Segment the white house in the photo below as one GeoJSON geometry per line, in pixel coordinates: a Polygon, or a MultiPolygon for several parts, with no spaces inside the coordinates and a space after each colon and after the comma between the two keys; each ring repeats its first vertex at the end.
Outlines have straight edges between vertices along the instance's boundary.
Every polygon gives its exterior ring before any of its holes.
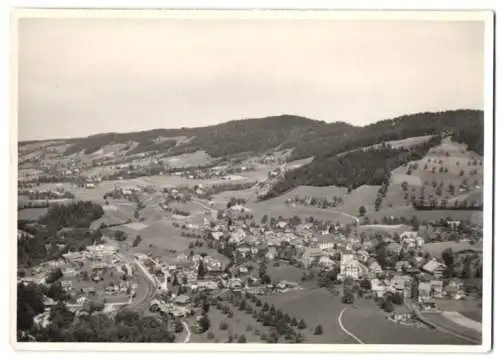
{"type": "Polygon", "coordinates": [[[344,254],[341,256],[340,271],[340,275],[341,279],[349,278],[358,279],[362,272],[362,267],[358,260],[354,256],[353,254],[344,254]]]}

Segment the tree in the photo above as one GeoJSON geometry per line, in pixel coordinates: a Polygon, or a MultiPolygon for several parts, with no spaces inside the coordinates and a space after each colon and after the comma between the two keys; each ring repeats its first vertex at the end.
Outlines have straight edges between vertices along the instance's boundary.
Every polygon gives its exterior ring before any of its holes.
{"type": "Polygon", "coordinates": [[[364,206],[360,206],[359,210],[359,214],[361,218],[362,217],[365,216],[366,212],[366,208],[364,206]]]}
{"type": "Polygon", "coordinates": [[[454,264],[454,256],[452,248],[446,248],[442,253],[442,258],[444,263],[447,267],[452,268],[454,264]]]}
{"type": "Polygon", "coordinates": [[[137,247],[142,241],[142,237],[139,235],[137,235],[132,245],[133,247],[137,247]]]}
{"type": "Polygon", "coordinates": [[[392,303],[394,303],[396,305],[402,305],[404,303],[404,299],[402,295],[399,293],[394,293],[391,298],[392,303]]]}
{"type": "Polygon", "coordinates": [[[66,299],[67,299],[67,294],[62,286],[61,282],[59,281],[58,281],[51,284],[47,292],[47,296],[55,300],[56,301],[62,301],[66,299]]]}
{"type": "Polygon", "coordinates": [[[268,215],[266,214],[264,214],[261,220],[261,224],[263,224],[263,225],[267,223],[268,219],[268,215]]]}
{"type": "Polygon", "coordinates": [[[382,308],[387,312],[391,312],[394,311],[394,307],[393,303],[389,300],[384,300],[382,304],[382,308]]]}
{"type": "Polygon", "coordinates": [[[243,334],[239,336],[237,342],[240,343],[246,343],[247,341],[245,335],[244,336],[243,334]]]}
{"type": "Polygon", "coordinates": [[[208,330],[210,326],[210,322],[206,314],[202,314],[198,321],[199,328],[201,333],[202,333],[208,330]]]}
{"type": "Polygon", "coordinates": [[[341,301],[346,304],[350,304],[354,303],[354,294],[349,290],[344,290],[344,294],[341,301]]]}
{"type": "Polygon", "coordinates": [[[366,278],[365,278],[360,281],[360,287],[367,291],[370,291],[371,289],[371,281],[366,278]]]}
{"type": "Polygon", "coordinates": [[[314,330],[314,335],[322,335],[323,333],[323,329],[321,325],[317,325],[314,330]]]}
{"type": "Polygon", "coordinates": [[[298,328],[300,329],[304,329],[306,328],[306,324],[304,320],[305,319],[301,319],[298,324],[298,328]]]}
{"type": "Polygon", "coordinates": [[[297,327],[298,323],[296,319],[297,318],[292,318],[291,321],[290,325],[295,327],[296,325],[297,327]]]}
{"type": "Polygon", "coordinates": [[[203,279],[206,273],[206,271],[204,263],[201,259],[199,262],[199,264],[197,270],[197,275],[198,279],[203,279]]]}
{"type": "Polygon", "coordinates": [[[50,272],[45,281],[47,284],[51,284],[63,277],[63,274],[61,268],[58,267],[50,272]]]}

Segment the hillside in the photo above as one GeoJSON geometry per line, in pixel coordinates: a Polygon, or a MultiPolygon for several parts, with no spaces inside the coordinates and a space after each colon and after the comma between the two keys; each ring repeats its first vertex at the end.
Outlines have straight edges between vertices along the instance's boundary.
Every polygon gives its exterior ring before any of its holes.
{"type": "Polygon", "coordinates": [[[83,151],[86,155],[92,153],[109,144],[127,144],[127,154],[146,153],[167,153],[174,155],[204,150],[212,157],[217,157],[240,153],[256,151],[266,151],[282,145],[286,148],[292,148],[306,134],[318,127],[323,127],[325,123],[297,116],[284,115],[261,118],[232,121],[208,127],[173,129],[160,129],[129,133],[107,133],[66,141],[70,145],[63,154],[69,155],[83,151]],[[187,141],[178,141],[179,138],[191,138],[187,141]]]}
{"type": "Polygon", "coordinates": [[[438,144],[441,139],[450,136],[451,140],[465,144],[466,148],[481,154],[483,145],[483,112],[474,110],[458,110],[432,113],[422,113],[403,116],[362,127],[353,126],[344,122],[326,123],[298,116],[286,115],[226,122],[218,125],[198,128],[160,129],[129,133],[106,133],[82,138],[63,140],[31,141],[19,144],[20,166],[26,163],[46,160],[62,163],[66,161],[85,163],[88,169],[96,166],[124,164],[145,158],[153,158],[157,166],[160,159],[169,166],[175,167],[180,155],[196,153],[203,154],[204,158],[198,165],[210,164],[213,159],[238,156],[243,158],[257,155],[272,154],[277,151],[288,150],[290,155],[285,158],[289,163],[302,159],[313,159],[309,164],[288,171],[282,179],[273,183],[270,190],[264,194],[264,198],[276,196],[300,185],[349,187],[353,189],[362,185],[381,185],[386,179],[389,172],[409,162],[421,160],[429,149],[438,144]]]}

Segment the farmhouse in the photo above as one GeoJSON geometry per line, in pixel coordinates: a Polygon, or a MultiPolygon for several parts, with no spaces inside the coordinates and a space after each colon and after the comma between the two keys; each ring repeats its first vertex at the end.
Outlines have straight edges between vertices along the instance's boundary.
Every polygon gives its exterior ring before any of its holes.
{"type": "Polygon", "coordinates": [[[445,265],[439,262],[434,258],[433,258],[422,267],[422,270],[432,275],[437,278],[442,278],[443,272],[444,268],[445,270],[445,265]]]}
{"type": "Polygon", "coordinates": [[[394,277],[393,277],[391,281],[391,285],[394,291],[395,292],[400,294],[405,298],[409,297],[410,295],[410,291],[411,277],[407,275],[399,275],[394,277]]]}
{"type": "Polygon", "coordinates": [[[175,297],[174,302],[179,305],[187,305],[190,301],[190,297],[186,295],[182,294],[175,297]]]}
{"type": "Polygon", "coordinates": [[[380,274],[384,271],[383,270],[380,264],[374,259],[370,259],[367,263],[368,269],[370,272],[376,275],[380,274]]]}

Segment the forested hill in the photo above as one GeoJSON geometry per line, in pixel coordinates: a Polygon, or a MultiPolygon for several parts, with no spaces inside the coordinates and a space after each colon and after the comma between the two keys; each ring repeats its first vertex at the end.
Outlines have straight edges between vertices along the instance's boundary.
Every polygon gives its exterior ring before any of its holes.
{"type": "Polygon", "coordinates": [[[340,131],[336,130],[336,123],[326,125],[315,133],[310,133],[303,138],[293,152],[291,159],[298,159],[312,156],[328,158],[343,152],[387,141],[403,139],[410,137],[439,134],[443,131],[452,134],[453,140],[467,144],[470,149],[482,154],[483,146],[483,111],[473,110],[457,110],[453,111],[416,113],[382,121],[362,127],[353,127],[340,131]]]}
{"type": "MultiPolygon", "coordinates": [[[[467,144],[470,149],[482,154],[483,140],[483,112],[475,110],[457,110],[451,111],[407,115],[362,127],[353,126],[345,122],[326,123],[298,116],[286,115],[232,121],[208,127],[173,129],[159,129],[128,133],[106,133],[77,139],[59,140],[69,145],[63,155],[69,155],[82,152],[89,154],[99,150],[104,146],[114,144],[125,144],[130,147],[128,154],[145,153],[143,154],[160,153],[167,155],[176,155],[203,150],[213,157],[219,157],[250,152],[261,153],[278,149],[293,149],[290,160],[294,160],[313,156],[318,159],[331,157],[340,153],[382,142],[416,136],[431,135],[444,131],[452,135],[454,140],[467,144]],[[177,140],[183,138],[182,142],[177,140]]],[[[24,143],[20,143],[21,149],[24,143]]]]}

